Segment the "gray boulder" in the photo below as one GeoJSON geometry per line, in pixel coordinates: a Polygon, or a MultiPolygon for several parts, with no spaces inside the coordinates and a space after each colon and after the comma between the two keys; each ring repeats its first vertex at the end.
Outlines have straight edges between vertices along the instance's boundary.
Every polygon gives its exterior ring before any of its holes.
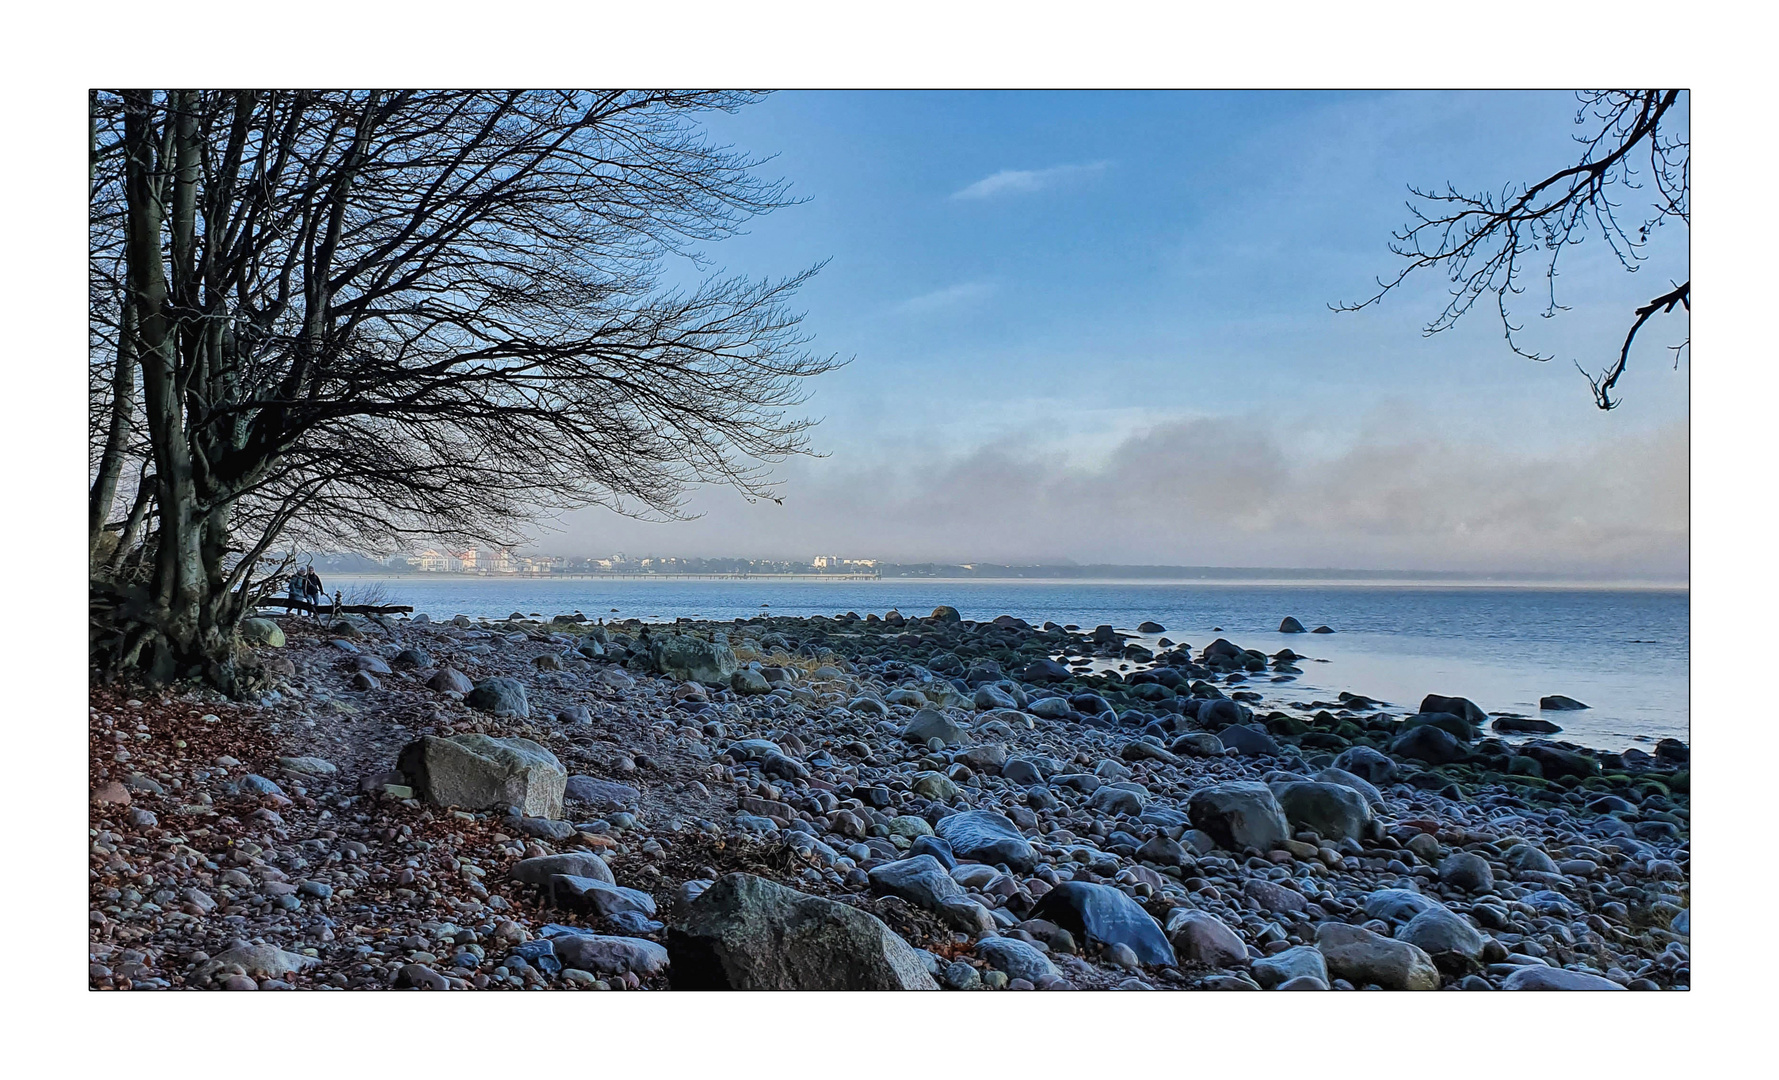
{"type": "Polygon", "coordinates": [[[930,739],[937,738],[946,746],[959,746],[969,741],[969,736],[964,728],[944,713],[932,708],[923,708],[916,712],[900,735],[902,739],[919,744],[926,744],[930,739]]]}
{"type": "Polygon", "coordinates": [[[425,736],[405,746],[398,760],[398,769],[411,780],[412,787],[421,798],[436,804],[473,809],[516,808],[525,816],[560,818],[567,773],[553,754],[533,741],[521,738],[496,738],[480,734],[464,734],[445,738],[425,736]]]}
{"type": "Polygon", "coordinates": [[[1242,724],[1236,724],[1223,728],[1217,735],[1223,746],[1245,756],[1282,755],[1285,751],[1270,734],[1257,728],[1242,724]]]}
{"type": "Polygon", "coordinates": [[[1121,946],[1129,949],[1139,963],[1169,967],[1176,963],[1174,951],[1162,929],[1151,916],[1128,895],[1112,886],[1080,881],[1064,881],[1047,892],[1032,909],[1030,918],[1047,920],[1068,931],[1080,942],[1106,951],[1121,946]]]}
{"type": "Polygon", "coordinates": [[[808,895],[752,875],[732,873],[720,879],[686,907],[684,917],[666,931],[671,983],[675,989],[859,990],[935,989],[939,987],[914,949],[873,915],[837,902],[808,895]]]}
{"type": "Polygon", "coordinates": [[[544,888],[549,905],[597,914],[606,918],[631,913],[652,917],[656,914],[657,907],[651,894],[640,890],[619,886],[595,878],[568,874],[553,874],[546,880],[544,888]]]}
{"type": "Polygon", "coordinates": [[[1354,746],[1345,750],[1334,759],[1333,767],[1355,775],[1375,785],[1390,785],[1397,779],[1398,767],[1389,757],[1375,749],[1364,746],[1354,746]]]}
{"type": "Polygon", "coordinates": [[[1363,839],[1372,820],[1370,805],[1363,794],[1351,787],[1315,781],[1273,783],[1270,788],[1289,824],[1295,829],[1312,831],[1327,840],[1363,839]]]}
{"type": "Polygon", "coordinates": [[[1221,920],[1208,912],[1186,908],[1177,908],[1169,914],[1165,933],[1181,960],[1213,967],[1230,967],[1247,965],[1249,958],[1241,938],[1221,920]]]}
{"type": "Polygon", "coordinates": [[[1110,815],[1127,814],[1135,816],[1141,813],[1148,799],[1148,792],[1135,790],[1130,786],[1119,784],[1102,787],[1093,793],[1089,801],[1091,808],[1103,814],[1110,815]]]}
{"type": "Polygon", "coordinates": [[[1255,979],[1263,988],[1270,989],[1294,979],[1309,977],[1319,980],[1326,987],[1330,980],[1325,960],[1321,952],[1315,946],[1303,945],[1291,948],[1279,953],[1254,961],[1251,972],[1255,979]]]}
{"type": "Polygon", "coordinates": [[[1202,731],[1183,734],[1172,743],[1169,748],[1172,753],[1200,757],[1217,757],[1223,755],[1226,748],[1217,735],[1202,731]]]}
{"type": "Polygon", "coordinates": [[[998,812],[979,810],[948,815],[940,819],[935,826],[936,835],[945,841],[957,858],[994,865],[1004,863],[1017,872],[1030,872],[1038,861],[1035,851],[1010,819],[998,812]]]}
{"type": "Polygon", "coordinates": [[[1390,744],[1390,754],[1415,760],[1434,765],[1448,764],[1459,759],[1464,752],[1458,738],[1438,726],[1424,725],[1411,728],[1396,737],[1390,744]]]}
{"type": "Polygon", "coordinates": [[[564,935],[553,939],[555,954],[566,967],[602,974],[619,974],[630,972],[645,976],[658,974],[669,966],[668,950],[656,942],[634,937],[595,935],[564,935]]]}
{"type": "Polygon", "coordinates": [[[1477,893],[1490,891],[1493,887],[1493,872],[1487,860],[1481,856],[1472,852],[1459,851],[1450,855],[1441,862],[1438,869],[1440,880],[1444,883],[1468,892],[1477,893]]]}
{"type": "Polygon", "coordinates": [[[1290,836],[1289,826],[1279,805],[1269,788],[1263,783],[1252,781],[1235,781],[1213,785],[1193,792],[1188,800],[1187,813],[1193,826],[1212,837],[1220,847],[1237,851],[1250,847],[1265,851],[1273,849],[1290,836]]]}
{"type": "Polygon", "coordinates": [[[454,667],[447,665],[436,672],[427,680],[426,685],[429,689],[441,692],[449,691],[468,695],[474,688],[474,683],[454,667]]]}
{"type": "Polygon", "coordinates": [[[989,936],[981,939],[975,946],[976,953],[994,968],[1004,972],[1011,978],[1021,978],[1033,983],[1047,975],[1059,975],[1058,970],[1042,952],[1027,942],[999,936],[989,936]]]}
{"type": "Polygon", "coordinates": [[[1397,929],[1393,937],[1422,949],[1443,972],[1460,975],[1466,972],[1481,955],[1484,943],[1482,934],[1460,916],[1441,905],[1423,911],[1397,929]]]}
{"type": "Polygon", "coordinates": [[[1549,695],[1541,697],[1539,705],[1542,710],[1568,711],[1589,709],[1589,706],[1573,698],[1562,695],[1549,695]]]}
{"type": "Polygon", "coordinates": [[[1386,989],[1397,990],[1437,990],[1440,985],[1440,974],[1430,958],[1423,950],[1407,942],[1386,938],[1362,927],[1328,921],[1318,926],[1316,947],[1322,953],[1329,972],[1337,978],[1344,978],[1356,984],[1374,983],[1386,989]]]}
{"type": "Polygon", "coordinates": [[[1334,767],[1330,767],[1321,770],[1315,774],[1314,779],[1322,783],[1335,784],[1350,788],[1363,796],[1368,804],[1375,809],[1381,804],[1383,796],[1380,790],[1368,781],[1347,771],[1334,767]]]}
{"type": "Polygon", "coordinates": [[[540,887],[546,886],[555,875],[567,875],[591,878],[610,884],[616,885],[614,874],[599,856],[585,852],[567,853],[541,856],[525,859],[515,864],[511,872],[513,879],[540,887]]]}
{"type": "Polygon", "coordinates": [[[672,679],[722,685],[728,684],[739,665],[733,651],[726,643],[706,641],[692,636],[677,634],[665,634],[650,639],[649,660],[653,670],[672,679]]]}
{"type": "Polygon", "coordinates": [[[633,811],[640,805],[640,792],[635,787],[614,781],[582,775],[567,777],[564,795],[567,800],[588,805],[600,810],[626,810],[633,811]]]}
{"type": "Polygon", "coordinates": [[[1422,701],[1419,712],[1424,713],[1448,713],[1456,715],[1476,726],[1487,724],[1488,716],[1478,705],[1466,698],[1429,694],[1422,701]]]}
{"type": "Polygon", "coordinates": [[[893,895],[924,909],[938,912],[949,899],[965,896],[965,890],[947,872],[945,867],[931,855],[924,854],[915,857],[884,863],[873,868],[867,873],[871,889],[876,895],[893,895]]]}
{"type": "Polygon", "coordinates": [[[1539,965],[1525,965],[1507,976],[1501,984],[1502,989],[1543,991],[1564,990],[1622,990],[1626,988],[1600,975],[1539,965]]]}
{"type": "Polygon", "coordinates": [[[729,681],[732,689],[737,693],[743,695],[759,695],[768,693],[774,688],[761,672],[748,668],[739,668],[732,673],[729,681]]]}
{"type": "Polygon", "coordinates": [[[511,715],[528,719],[531,715],[524,685],[517,680],[507,677],[494,677],[476,684],[464,699],[464,705],[497,715],[511,715]]]}

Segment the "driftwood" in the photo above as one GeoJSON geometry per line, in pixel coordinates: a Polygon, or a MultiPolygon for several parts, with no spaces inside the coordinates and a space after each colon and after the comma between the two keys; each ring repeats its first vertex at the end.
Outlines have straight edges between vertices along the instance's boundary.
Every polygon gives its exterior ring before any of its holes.
{"type": "Polygon", "coordinates": [[[414,609],[411,605],[322,604],[318,605],[305,601],[282,598],[270,598],[260,602],[260,606],[281,606],[289,610],[294,610],[315,614],[389,614],[412,613],[414,609]]]}

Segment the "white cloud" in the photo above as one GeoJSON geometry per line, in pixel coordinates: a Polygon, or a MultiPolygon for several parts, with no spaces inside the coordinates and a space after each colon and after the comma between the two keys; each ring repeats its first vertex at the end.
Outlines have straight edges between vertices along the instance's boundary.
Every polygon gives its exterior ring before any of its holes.
{"type": "Polygon", "coordinates": [[[994,284],[986,282],[964,282],[910,298],[896,305],[896,310],[907,314],[928,314],[957,308],[989,296],[995,291],[994,284]]]}
{"type": "Polygon", "coordinates": [[[1037,170],[1003,170],[982,179],[954,193],[952,199],[980,200],[1001,195],[1035,192],[1073,180],[1094,176],[1104,172],[1111,163],[1104,161],[1090,163],[1063,165],[1037,170]]]}

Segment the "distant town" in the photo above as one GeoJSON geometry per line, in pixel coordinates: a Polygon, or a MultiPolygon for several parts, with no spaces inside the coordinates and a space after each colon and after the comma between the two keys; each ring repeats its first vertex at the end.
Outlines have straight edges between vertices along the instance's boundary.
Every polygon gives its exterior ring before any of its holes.
{"type": "Polygon", "coordinates": [[[314,554],[303,558],[323,572],[348,575],[431,574],[488,577],[641,577],[686,578],[783,577],[900,579],[1089,580],[1246,582],[1265,581],[1377,581],[1477,583],[1575,580],[1573,575],[1524,573],[1496,574],[1461,571],[1093,564],[1062,561],[1030,564],[902,562],[819,554],[804,560],[611,555],[601,557],[525,554],[506,548],[426,549],[379,558],[353,553],[314,554]]]}
{"type": "Polygon", "coordinates": [[[719,558],[633,557],[620,552],[600,558],[516,553],[509,549],[470,548],[459,550],[423,549],[417,552],[397,554],[380,561],[353,555],[318,556],[317,565],[331,565],[338,572],[373,572],[460,574],[483,576],[608,575],[635,576],[830,576],[879,577],[878,559],[849,559],[834,555],[817,555],[806,561],[719,558]]]}

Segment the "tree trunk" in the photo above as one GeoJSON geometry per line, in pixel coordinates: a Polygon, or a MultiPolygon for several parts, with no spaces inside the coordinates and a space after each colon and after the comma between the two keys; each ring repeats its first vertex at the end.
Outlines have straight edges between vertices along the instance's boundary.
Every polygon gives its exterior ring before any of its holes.
{"type": "Polygon", "coordinates": [[[191,263],[198,170],[196,125],[189,94],[170,94],[165,122],[172,129],[173,169],[157,150],[151,93],[130,93],[126,118],[126,256],[130,303],[135,307],[144,417],[155,466],[155,501],[159,512],[154,571],[147,590],[124,585],[105,598],[117,633],[105,639],[107,669],[135,668],[154,682],[200,677],[229,692],[236,688],[232,651],[235,600],[229,592],[216,590],[227,545],[227,511],[202,504],[185,408],[188,395],[201,401],[207,391],[182,359],[180,344],[201,337],[185,324],[196,305],[191,263]],[[174,279],[170,288],[163,249],[163,230],[170,232],[174,279]]]}
{"type": "Polygon", "coordinates": [[[133,429],[133,414],[136,396],[134,308],[127,297],[122,305],[115,368],[112,381],[113,397],[106,443],[89,497],[89,558],[93,557],[110,514],[122,465],[133,429]]]}

